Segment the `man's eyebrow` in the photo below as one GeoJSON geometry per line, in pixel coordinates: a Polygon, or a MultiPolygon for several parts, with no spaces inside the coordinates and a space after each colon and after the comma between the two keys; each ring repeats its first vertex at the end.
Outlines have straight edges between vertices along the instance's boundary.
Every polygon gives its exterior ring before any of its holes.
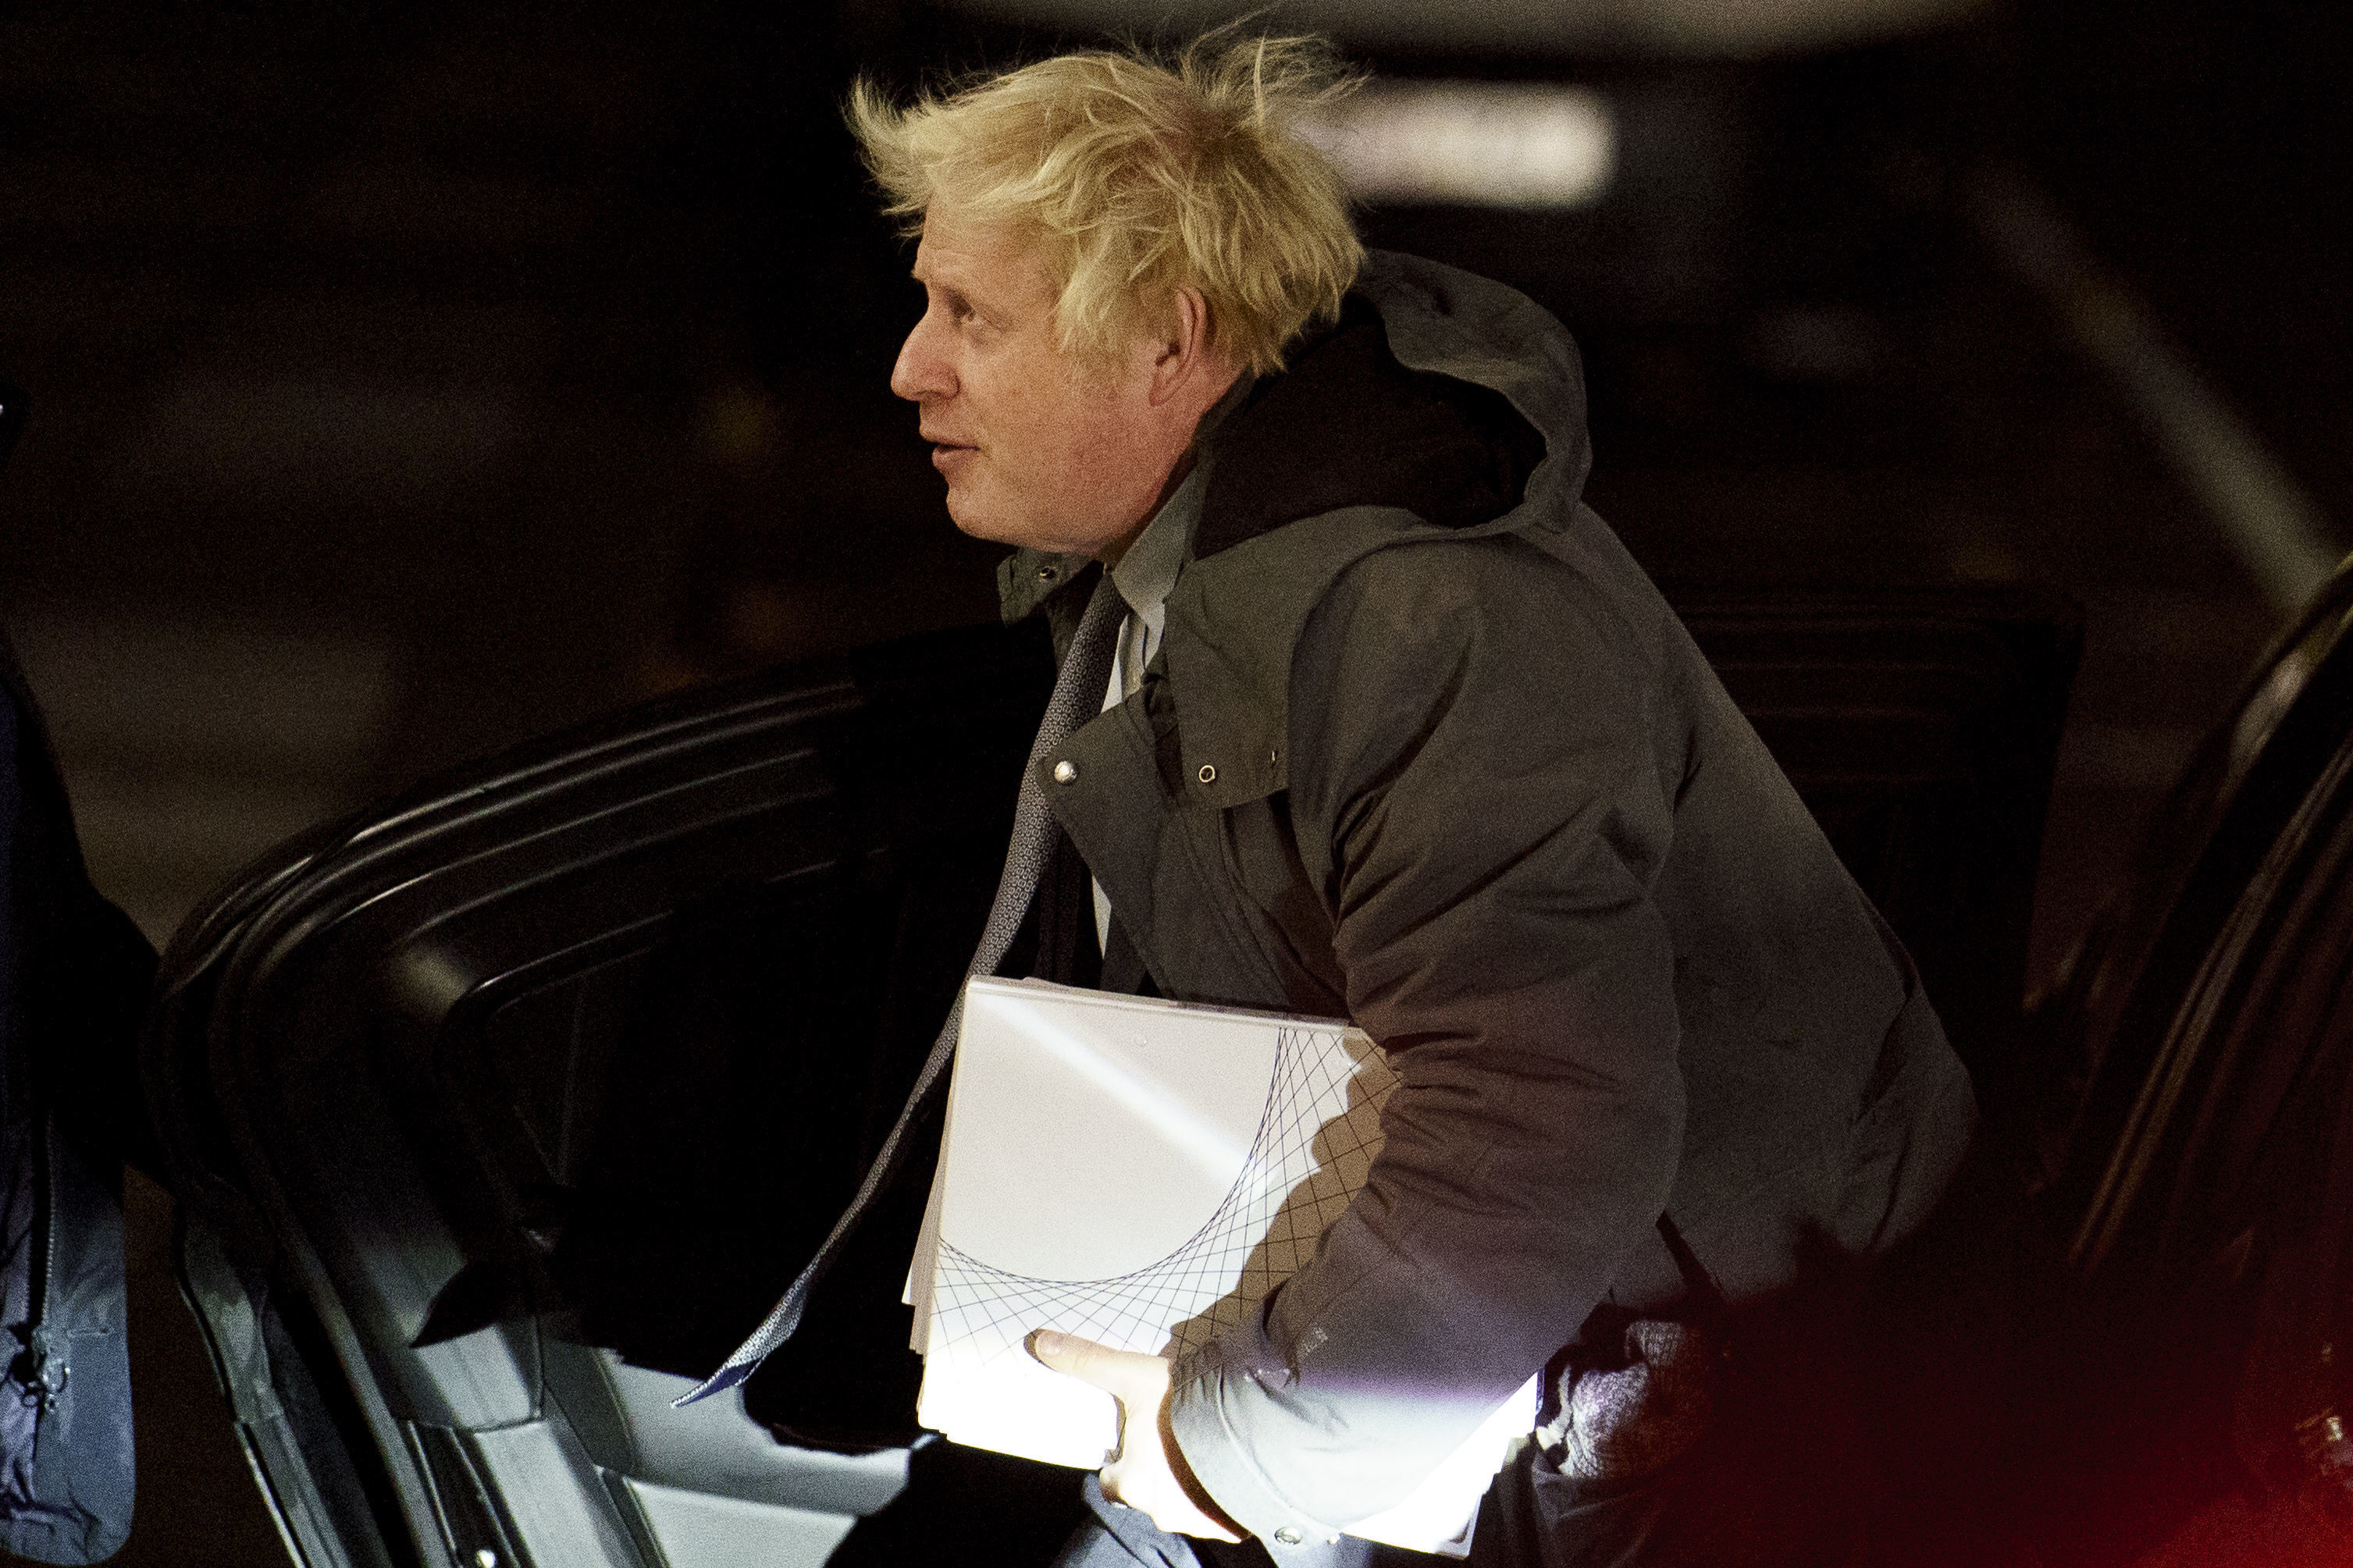
{"type": "Polygon", "coordinates": [[[937,283],[925,276],[919,262],[910,272],[911,278],[927,289],[934,289],[955,308],[964,310],[974,310],[970,298],[960,287],[951,283],[937,283]]]}

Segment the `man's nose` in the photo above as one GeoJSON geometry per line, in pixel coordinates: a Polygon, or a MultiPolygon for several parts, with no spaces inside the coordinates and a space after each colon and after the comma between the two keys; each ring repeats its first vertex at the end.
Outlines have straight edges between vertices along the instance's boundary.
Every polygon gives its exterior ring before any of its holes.
{"type": "Polygon", "coordinates": [[[934,313],[927,311],[908,335],[896,360],[890,381],[891,389],[900,397],[917,401],[951,396],[955,392],[955,380],[943,355],[939,354],[933,330],[934,313]]]}

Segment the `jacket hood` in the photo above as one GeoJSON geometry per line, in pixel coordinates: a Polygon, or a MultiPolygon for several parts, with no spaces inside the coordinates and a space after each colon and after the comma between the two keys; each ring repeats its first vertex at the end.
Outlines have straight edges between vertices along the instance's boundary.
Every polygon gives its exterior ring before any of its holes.
{"type": "MultiPolygon", "coordinates": [[[[1313,334],[1293,352],[1291,370],[1261,380],[1226,420],[1204,459],[1213,466],[1193,554],[1198,561],[1303,519],[1348,507],[1371,506],[1411,511],[1424,523],[1449,530],[1480,526],[1530,500],[1573,507],[1590,468],[1586,397],[1577,350],[1560,322],[1516,290],[1451,267],[1405,254],[1370,250],[1336,324],[1313,334]]],[[[1008,623],[1022,619],[1084,574],[1089,558],[1019,549],[1000,564],[1001,611],[1008,623]]]]}
{"type": "Polygon", "coordinates": [[[1391,351],[1384,324],[1370,300],[1351,293],[1338,322],[1299,345],[1288,372],[1260,380],[1215,432],[1191,555],[1202,560],[1294,521],[1351,506],[1397,507],[1437,526],[1457,529],[1487,522],[1520,502],[1529,476],[1546,453],[1544,438],[1499,391],[1439,373],[1407,368],[1391,351]]]}
{"type": "MultiPolygon", "coordinates": [[[[1161,656],[1175,691],[1183,775],[1195,804],[1227,806],[1283,787],[1290,652],[1308,616],[1339,573],[1374,549],[1430,539],[1566,533],[1575,524],[1590,458],[1581,366],[1569,334],[1551,315],[1513,289],[1420,258],[1370,251],[1339,324],[1303,344],[1292,371],[1264,380],[1220,427],[1202,458],[1209,467],[1194,554],[1170,596],[1161,656]]],[[[1087,558],[1019,550],[1000,567],[1001,606],[1008,622],[1047,605],[1055,621],[1074,620],[1081,602],[1050,603],[1086,577],[1087,558]]]]}

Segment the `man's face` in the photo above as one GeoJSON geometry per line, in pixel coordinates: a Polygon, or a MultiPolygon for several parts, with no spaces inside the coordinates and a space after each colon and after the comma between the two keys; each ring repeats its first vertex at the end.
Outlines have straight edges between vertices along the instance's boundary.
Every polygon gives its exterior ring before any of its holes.
{"type": "Polygon", "coordinates": [[[1058,345],[1053,327],[1056,290],[1041,263],[1017,237],[1000,228],[963,222],[935,206],[927,216],[913,274],[925,289],[928,308],[903,344],[891,378],[893,392],[920,405],[922,435],[934,444],[933,464],[947,479],[949,512],[959,529],[977,537],[1054,552],[1116,552],[1148,520],[1169,474],[1191,438],[1193,420],[1151,395],[1157,346],[1146,342],[1107,367],[1087,364],[1058,345]]]}

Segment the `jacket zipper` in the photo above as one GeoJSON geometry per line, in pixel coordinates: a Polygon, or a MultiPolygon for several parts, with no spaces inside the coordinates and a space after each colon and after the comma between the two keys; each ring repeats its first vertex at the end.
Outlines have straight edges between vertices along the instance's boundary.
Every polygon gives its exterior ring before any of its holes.
{"type": "Polygon", "coordinates": [[[45,1110],[36,1123],[37,1153],[36,1222],[42,1242],[35,1258],[40,1274],[30,1294],[34,1326],[28,1337],[22,1395],[25,1403],[46,1414],[55,1408],[69,1380],[70,1365],[66,1337],[50,1323],[58,1247],[56,1143],[50,1117],[45,1110]]]}

